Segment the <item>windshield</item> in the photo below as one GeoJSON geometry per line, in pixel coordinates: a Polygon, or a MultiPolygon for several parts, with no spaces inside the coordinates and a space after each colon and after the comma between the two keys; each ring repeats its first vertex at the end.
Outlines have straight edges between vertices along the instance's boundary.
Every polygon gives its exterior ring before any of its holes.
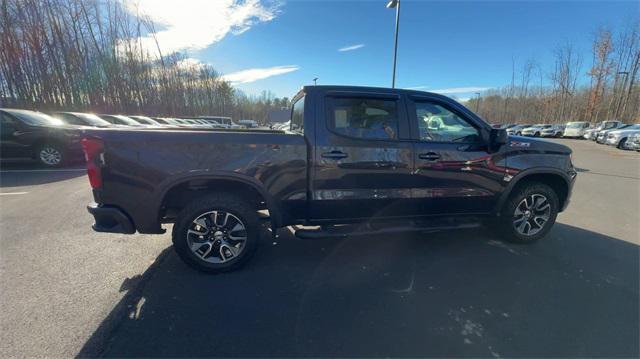
{"type": "Polygon", "coordinates": [[[125,116],[117,115],[102,115],[102,118],[109,122],[110,122],[114,124],[118,124],[130,126],[143,126],[138,122],[134,120],[125,116]]]}
{"type": "Polygon", "coordinates": [[[132,116],[131,118],[138,122],[150,125],[158,125],[161,124],[157,121],[145,116],[132,116]]]}
{"type": "Polygon", "coordinates": [[[80,118],[85,122],[93,126],[101,127],[105,127],[110,125],[110,123],[93,114],[79,113],[72,114],[80,118]]]}
{"type": "Polygon", "coordinates": [[[24,110],[9,110],[5,109],[4,111],[11,114],[20,120],[30,125],[39,126],[57,126],[64,125],[64,122],[61,120],[39,112],[24,110]]]}

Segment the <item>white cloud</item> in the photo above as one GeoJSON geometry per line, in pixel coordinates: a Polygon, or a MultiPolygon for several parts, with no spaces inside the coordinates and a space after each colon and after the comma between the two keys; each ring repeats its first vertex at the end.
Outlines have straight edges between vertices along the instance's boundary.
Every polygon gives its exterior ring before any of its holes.
{"type": "MultiPolygon", "coordinates": [[[[179,2],[166,0],[121,0],[128,12],[135,16],[147,16],[156,26],[156,37],[164,55],[183,50],[199,50],[219,41],[229,33],[237,35],[243,33],[257,23],[271,21],[279,14],[280,2],[271,2],[267,5],[259,0],[180,0],[179,2]]],[[[157,53],[155,39],[150,36],[145,36],[138,39],[143,47],[153,54],[157,53]]]]}
{"type": "Polygon", "coordinates": [[[176,62],[176,66],[179,68],[184,69],[198,68],[199,69],[206,65],[199,60],[194,58],[185,58],[176,62]]]}
{"type": "Polygon", "coordinates": [[[366,45],[364,44],[353,44],[355,45],[351,45],[343,47],[337,50],[340,52],[344,52],[356,50],[364,47],[366,45]]]}
{"type": "Polygon", "coordinates": [[[491,89],[491,87],[458,87],[454,88],[434,89],[432,89],[427,91],[442,94],[459,94],[463,93],[480,92],[485,91],[491,89]]]}
{"type": "Polygon", "coordinates": [[[239,84],[248,83],[263,79],[274,76],[296,71],[300,68],[296,65],[286,65],[284,66],[278,66],[267,68],[256,68],[244,70],[229,74],[223,76],[223,79],[232,83],[233,84],[239,84]]]}

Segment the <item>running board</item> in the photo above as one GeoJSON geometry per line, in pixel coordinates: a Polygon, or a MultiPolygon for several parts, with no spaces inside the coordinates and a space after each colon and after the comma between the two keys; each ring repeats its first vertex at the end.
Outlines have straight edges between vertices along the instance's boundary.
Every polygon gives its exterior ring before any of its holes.
{"type": "Polygon", "coordinates": [[[421,232],[434,232],[457,229],[468,229],[482,227],[482,222],[477,218],[467,218],[463,219],[442,219],[423,221],[417,221],[410,223],[405,222],[402,226],[396,222],[386,223],[382,222],[376,223],[361,223],[318,227],[311,229],[300,226],[291,226],[295,231],[295,236],[302,239],[341,238],[353,236],[364,236],[394,233],[421,232]]]}

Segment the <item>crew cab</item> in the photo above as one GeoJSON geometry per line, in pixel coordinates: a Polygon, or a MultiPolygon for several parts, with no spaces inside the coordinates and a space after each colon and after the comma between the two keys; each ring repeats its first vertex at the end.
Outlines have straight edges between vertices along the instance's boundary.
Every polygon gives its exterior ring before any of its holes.
{"type": "Polygon", "coordinates": [[[290,126],[287,130],[199,129],[146,130],[130,129],[87,130],[83,142],[95,202],[87,207],[95,219],[94,230],[101,232],[130,233],[164,233],[164,224],[173,223],[172,235],[174,247],[184,261],[197,269],[209,272],[234,270],[247,260],[256,247],[263,221],[268,220],[273,236],[281,227],[292,226],[300,239],[407,231],[425,231],[474,226],[487,222],[508,239],[520,243],[530,243],[546,235],[555,221],[557,214],[567,207],[576,175],[568,147],[543,140],[507,136],[505,129],[495,129],[461,104],[441,95],[418,91],[382,88],[337,86],[308,86],[293,97],[290,126]]]}
{"type": "Polygon", "coordinates": [[[66,124],[61,120],[40,112],[17,109],[0,108],[0,156],[1,160],[22,161],[38,161],[43,165],[49,167],[57,167],[76,159],[82,159],[81,138],[80,127],[66,124]]]}

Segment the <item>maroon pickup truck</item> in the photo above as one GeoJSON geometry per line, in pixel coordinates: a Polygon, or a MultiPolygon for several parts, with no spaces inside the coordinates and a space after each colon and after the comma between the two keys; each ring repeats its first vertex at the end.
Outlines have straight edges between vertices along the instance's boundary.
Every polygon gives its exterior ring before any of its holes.
{"type": "Polygon", "coordinates": [[[571,150],[563,145],[538,139],[507,136],[505,130],[493,128],[464,106],[446,97],[431,93],[398,89],[334,86],[312,86],[303,88],[293,99],[290,128],[284,131],[219,129],[98,129],[86,132],[83,143],[88,161],[88,172],[95,200],[88,208],[95,219],[94,230],[102,232],[129,233],[164,233],[163,225],[173,223],[173,245],[182,259],[195,268],[209,272],[221,272],[237,268],[248,259],[256,247],[261,226],[259,212],[266,210],[273,234],[284,225],[315,225],[317,229],[300,229],[295,234],[302,238],[384,233],[392,231],[422,231],[473,226],[489,222],[508,240],[523,243],[532,242],[546,235],[560,212],[568,205],[576,173],[571,162],[571,150]]]}

